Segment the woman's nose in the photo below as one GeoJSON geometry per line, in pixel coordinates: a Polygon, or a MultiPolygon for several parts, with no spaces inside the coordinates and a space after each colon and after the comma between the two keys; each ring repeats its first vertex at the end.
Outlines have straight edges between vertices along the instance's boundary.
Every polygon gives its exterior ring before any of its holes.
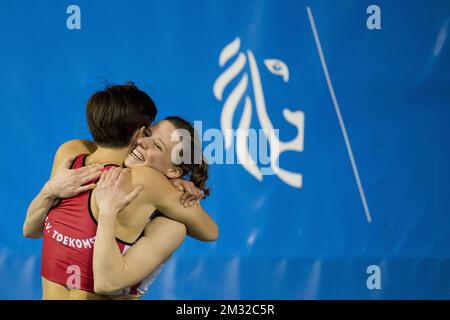
{"type": "Polygon", "coordinates": [[[139,146],[140,145],[142,148],[146,149],[148,146],[148,137],[146,138],[139,138],[137,142],[139,146]]]}

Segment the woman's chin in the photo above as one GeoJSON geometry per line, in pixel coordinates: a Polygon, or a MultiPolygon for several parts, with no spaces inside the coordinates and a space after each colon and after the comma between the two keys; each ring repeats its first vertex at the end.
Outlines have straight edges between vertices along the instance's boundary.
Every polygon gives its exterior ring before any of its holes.
{"type": "Polygon", "coordinates": [[[135,160],[134,162],[133,159],[128,156],[125,160],[124,163],[125,167],[131,168],[135,166],[136,166],[135,160]]]}
{"type": "Polygon", "coordinates": [[[146,163],[142,161],[137,160],[132,157],[127,157],[124,162],[125,167],[129,168],[133,168],[146,166],[146,163]]]}

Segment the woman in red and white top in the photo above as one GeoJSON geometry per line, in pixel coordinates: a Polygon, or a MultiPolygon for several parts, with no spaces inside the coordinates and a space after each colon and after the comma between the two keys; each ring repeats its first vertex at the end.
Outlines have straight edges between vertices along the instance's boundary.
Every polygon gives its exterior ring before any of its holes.
{"type": "MultiPolygon", "coordinates": [[[[43,295],[45,299],[92,299],[103,298],[100,294],[113,294],[123,298],[139,298],[145,291],[146,284],[154,277],[159,268],[170,256],[182,242],[186,233],[200,240],[209,241],[217,239],[218,227],[198,203],[180,204],[180,198],[186,197],[171,185],[168,178],[178,178],[186,175],[199,186],[204,185],[208,166],[204,163],[183,162],[176,165],[171,157],[172,150],[179,141],[172,141],[171,136],[176,128],[193,127],[183,120],[174,116],[162,121],[152,127],[134,131],[137,125],[144,123],[148,113],[140,110],[148,107],[148,96],[135,100],[136,96],[143,95],[134,88],[120,88],[121,99],[113,99],[118,92],[104,91],[100,100],[94,103],[95,112],[90,112],[88,102],[88,121],[96,144],[80,140],[68,142],[61,147],[56,154],[51,179],[30,205],[24,225],[24,236],[36,238],[44,236],[42,271],[43,295]],[[114,190],[122,190],[129,195],[125,199],[126,207],[117,215],[123,202],[105,206],[109,202],[96,195],[95,183],[104,169],[112,176],[105,176],[102,182],[120,179],[114,190]],[[77,155],[73,163],[74,169],[67,170],[65,158],[77,155]],[[112,118],[121,129],[111,129],[103,124],[112,118]],[[130,172],[121,175],[119,171],[124,158],[130,172]],[[57,203],[47,215],[48,210],[54,203],[55,198],[70,197],[57,203]],[[166,215],[154,217],[156,209],[166,215]],[[110,143],[117,143],[118,138],[122,141],[112,148],[110,143]],[[94,131],[91,125],[92,121],[96,122],[94,131]],[[120,110],[109,115],[114,108],[120,110]],[[96,244],[94,254],[94,237],[96,244]],[[137,144],[130,144],[137,140],[137,144]]],[[[112,200],[121,200],[119,196],[112,200]]]]}

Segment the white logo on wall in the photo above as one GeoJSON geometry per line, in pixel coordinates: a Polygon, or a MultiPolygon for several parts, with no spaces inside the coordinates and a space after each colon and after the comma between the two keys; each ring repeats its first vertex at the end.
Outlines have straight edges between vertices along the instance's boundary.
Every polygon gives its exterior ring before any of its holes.
{"type": "Polygon", "coordinates": [[[69,30],[80,30],[81,28],[81,10],[79,6],[75,5],[71,5],[67,7],[66,13],[71,15],[67,17],[66,21],[66,25],[69,30]]]}
{"type": "MultiPolygon", "coordinates": [[[[236,133],[236,154],[242,166],[259,181],[263,180],[265,172],[252,157],[247,141],[248,133],[251,123],[253,111],[255,107],[258,122],[265,134],[270,147],[270,170],[275,174],[285,183],[296,188],[302,188],[302,174],[280,168],[279,158],[282,153],[289,151],[302,152],[304,145],[304,113],[298,110],[294,111],[284,107],[283,112],[284,119],[296,128],[296,137],[289,141],[280,141],[277,135],[271,134],[276,131],[268,114],[267,105],[271,106],[270,101],[266,101],[262,82],[257,62],[251,50],[241,51],[241,41],[238,37],[222,49],[219,58],[219,66],[223,68],[233,57],[234,59],[216,80],[213,87],[214,95],[218,101],[223,101],[221,116],[221,129],[224,135],[226,150],[233,146],[233,119],[237,108],[243,100],[244,105],[243,110],[236,133]],[[240,76],[240,80],[227,97],[223,97],[224,90],[231,82],[240,76]],[[251,161],[243,161],[247,158],[251,161]],[[248,63],[249,68],[245,68],[248,63]]],[[[286,64],[278,59],[265,59],[264,64],[271,73],[280,77],[286,84],[289,80],[289,70],[286,64]]]]}

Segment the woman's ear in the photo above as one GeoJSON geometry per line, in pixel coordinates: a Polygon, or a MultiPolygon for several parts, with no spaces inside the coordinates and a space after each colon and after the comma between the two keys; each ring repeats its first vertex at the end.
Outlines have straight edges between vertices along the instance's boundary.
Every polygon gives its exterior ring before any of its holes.
{"type": "Polygon", "coordinates": [[[182,176],[182,172],[181,168],[177,167],[172,167],[166,172],[166,176],[170,179],[174,179],[179,178],[182,176]]]}

